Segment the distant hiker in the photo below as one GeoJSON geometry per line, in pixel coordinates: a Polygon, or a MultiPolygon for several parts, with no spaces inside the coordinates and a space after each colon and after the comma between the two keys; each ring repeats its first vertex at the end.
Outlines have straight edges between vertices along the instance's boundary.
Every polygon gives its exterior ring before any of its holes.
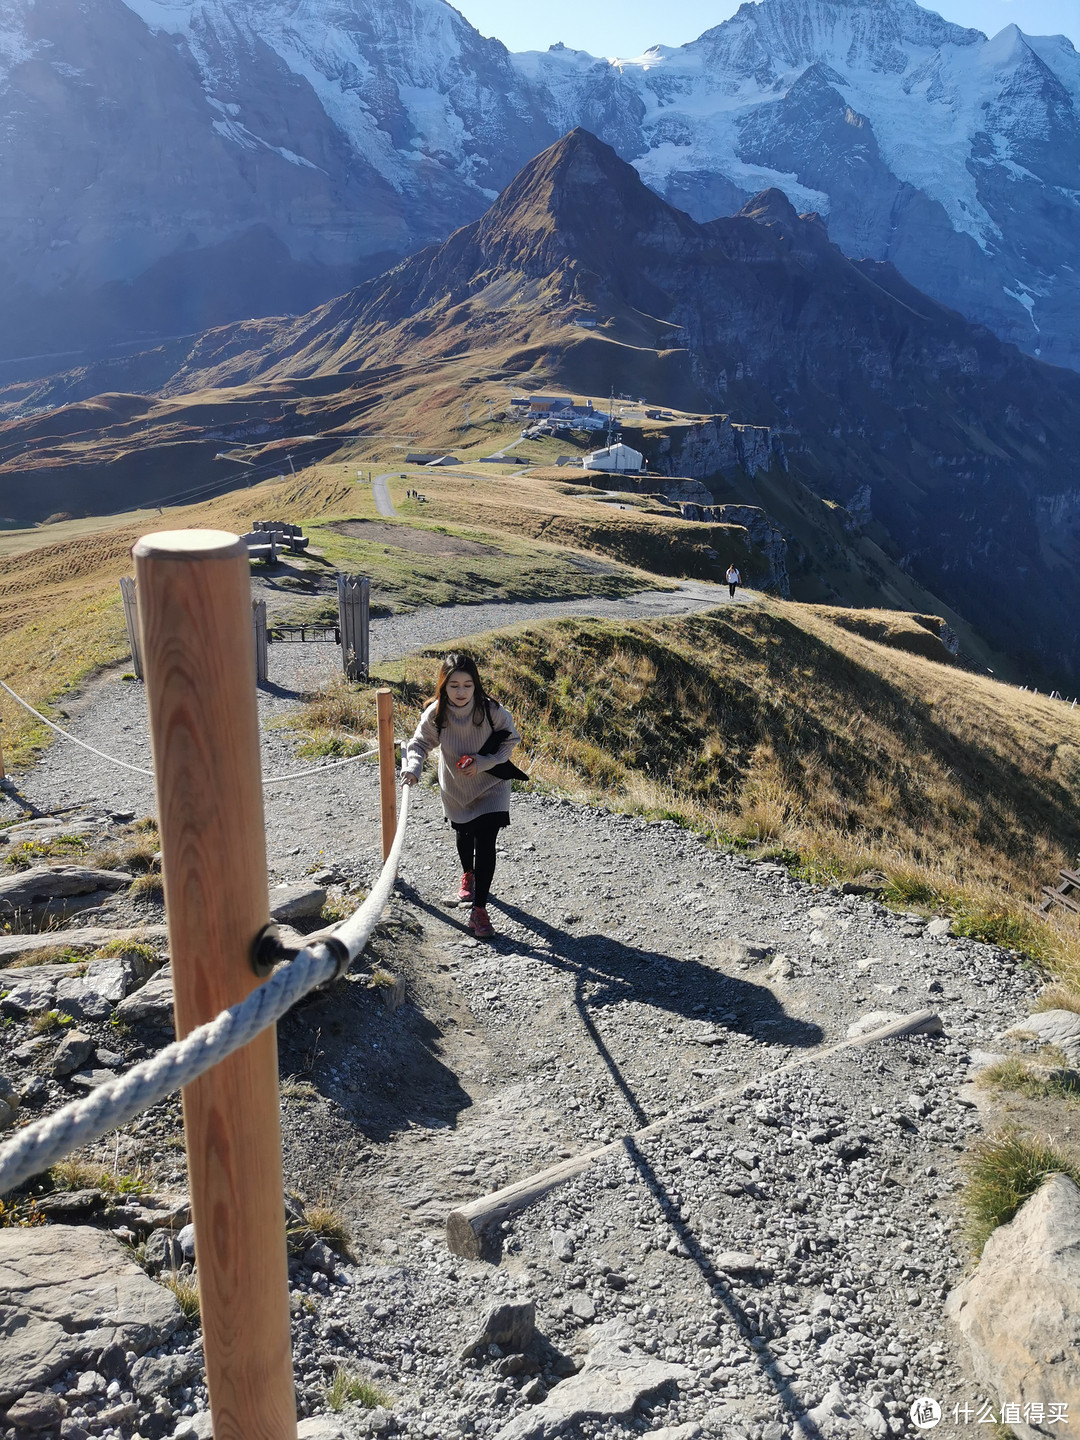
{"type": "Polygon", "coordinates": [[[731,564],[726,573],[726,579],[729,589],[729,597],[734,599],[737,587],[741,582],[740,573],[733,563],[731,564]]]}
{"type": "Polygon", "coordinates": [[[472,903],[467,927],[478,937],[487,938],[495,934],[486,907],[496,864],[496,837],[499,830],[509,824],[510,779],[524,774],[508,763],[510,754],[521,738],[506,708],[487,696],[472,657],[455,651],[444,658],[440,668],[435,696],[425,709],[403,756],[401,783],[415,786],[430,750],[439,746],[438,778],[444,813],[454,830],[463,872],[457,899],[472,903]],[[483,753],[493,738],[498,748],[483,753]]]}

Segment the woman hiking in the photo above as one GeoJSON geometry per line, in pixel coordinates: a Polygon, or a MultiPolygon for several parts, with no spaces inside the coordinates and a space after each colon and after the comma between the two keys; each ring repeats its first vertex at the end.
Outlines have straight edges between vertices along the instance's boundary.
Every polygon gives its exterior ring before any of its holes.
{"type": "Polygon", "coordinates": [[[486,908],[496,864],[496,837],[499,829],[509,825],[510,773],[522,773],[507,765],[508,757],[521,738],[508,711],[487,695],[473,659],[463,652],[447,654],[441,665],[435,695],[424,711],[403,756],[401,783],[415,786],[430,750],[439,747],[438,778],[444,813],[453,827],[463,872],[457,899],[472,902],[467,927],[479,938],[495,935],[486,908]]]}

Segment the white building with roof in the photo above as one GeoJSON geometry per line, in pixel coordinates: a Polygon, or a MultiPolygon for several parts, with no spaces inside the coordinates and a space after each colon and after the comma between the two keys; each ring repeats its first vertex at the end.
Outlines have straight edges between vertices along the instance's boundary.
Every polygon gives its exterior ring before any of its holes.
{"type": "Polygon", "coordinates": [[[585,470],[608,472],[635,472],[642,470],[644,457],[642,453],[623,443],[619,442],[585,456],[582,463],[585,470]]]}

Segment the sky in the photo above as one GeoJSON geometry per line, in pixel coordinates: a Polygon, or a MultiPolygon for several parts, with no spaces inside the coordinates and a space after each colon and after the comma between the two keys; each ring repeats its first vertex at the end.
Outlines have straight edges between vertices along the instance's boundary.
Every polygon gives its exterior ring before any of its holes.
{"type": "MultiPolygon", "coordinates": [[[[729,17],[738,7],[739,0],[666,0],[659,6],[655,0],[543,0],[542,4],[507,5],[506,0],[450,0],[482,34],[502,40],[510,50],[544,49],[558,41],[600,56],[634,57],[656,43],[677,46],[695,38],[707,29],[729,17]]],[[[942,0],[937,4],[922,0],[923,8],[935,10],[949,20],[993,35],[1012,22],[1029,34],[1066,34],[1080,50],[1080,0],[942,0]]]]}

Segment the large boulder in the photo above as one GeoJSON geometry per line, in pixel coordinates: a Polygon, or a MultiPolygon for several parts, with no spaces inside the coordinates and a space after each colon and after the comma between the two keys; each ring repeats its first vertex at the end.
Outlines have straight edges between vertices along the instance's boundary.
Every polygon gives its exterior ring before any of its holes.
{"type": "MultiPolygon", "coordinates": [[[[1024,1204],[1012,1222],[995,1230],[985,1245],[977,1270],[953,1291],[946,1302],[946,1313],[968,1342],[976,1378],[997,1393],[1001,1402],[1020,1402],[1022,1415],[1027,1404],[1066,1403],[1071,1413],[1080,1413],[1080,1189],[1066,1175],[1055,1174],[1024,1204]]],[[[1046,1430],[1010,1420],[1013,1431],[1024,1440],[1041,1440],[1046,1430]]]]}
{"type": "Polygon", "coordinates": [[[0,1229],[0,1408],[31,1390],[40,1390],[69,1368],[86,1369],[105,1350],[115,1345],[140,1353],[163,1342],[184,1322],[181,1309],[171,1292],[151,1281],[113,1236],[88,1227],[52,1225],[42,1227],[0,1229]]]}

